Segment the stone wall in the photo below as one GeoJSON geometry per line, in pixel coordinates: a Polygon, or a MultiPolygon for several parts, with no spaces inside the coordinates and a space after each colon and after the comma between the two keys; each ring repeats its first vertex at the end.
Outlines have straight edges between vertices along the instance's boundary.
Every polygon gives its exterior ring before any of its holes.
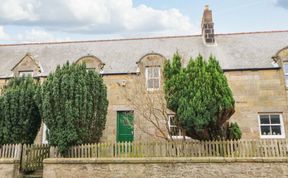
{"type": "Polygon", "coordinates": [[[15,159],[7,159],[1,158],[0,161],[0,177],[3,178],[18,178],[19,176],[20,161],[15,159]]]}
{"type": "MultiPolygon", "coordinates": [[[[249,70],[227,71],[225,72],[236,102],[235,105],[236,112],[232,116],[230,121],[237,122],[242,130],[243,135],[242,136],[243,139],[260,139],[260,134],[259,121],[258,119],[259,113],[279,113],[283,115],[284,129],[287,136],[288,132],[288,114],[287,110],[288,102],[288,93],[285,87],[284,73],[282,69],[267,70],[249,70]]],[[[140,114],[139,108],[133,106],[127,97],[131,98],[135,101],[145,101],[145,97],[141,94],[145,91],[145,75],[144,66],[151,64],[159,65],[163,64],[163,60],[161,56],[153,55],[147,55],[140,60],[139,66],[140,74],[129,74],[107,75],[102,76],[107,87],[109,104],[108,109],[106,126],[101,141],[110,142],[115,142],[117,134],[117,111],[121,111],[134,110],[134,141],[149,141],[159,139],[159,131],[140,114]]],[[[41,126],[41,128],[34,143],[41,143],[43,131],[41,126]]],[[[159,122],[162,127],[165,134],[167,130],[165,122],[166,118],[164,118],[159,122]]],[[[159,92],[163,94],[163,90],[161,89],[160,90],[151,92],[151,94],[159,92]]],[[[0,86],[5,84],[5,80],[0,80],[0,86]]],[[[143,102],[143,107],[147,106],[147,103],[143,102]]],[[[41,82],[43,82],[45,78],[40,78],[41,82]]],[[[161,78],[162,83],[161,87],[163,86],[163,78],[161,78]]]]}
{"type": "Polygon", "coordinates": [[[227,159],[221,158],[135,158],[117,159],[113,158],[101,159],[76,159],[78,158],[71,159],[67,158],[55,159],[52,158],[44,160],[44,178],[55,178],[59,177],[64,178],[74,178],[79,177],[84,178],[92,177],[119,178],[126,177],[124,178],[135,177],[139,178],[150,177],[181,177],[185,178],[198,177],[237,177],[288,177],[288,162],[287,158],[257,159],[249,158],[251,159],[241,158],[236,159],[234,158],[227,159]]]}
{"type": "Polygon", "coordinates": [[[242,138],[247,139],[260,139],[260,131],[258,117],[259,113],[279,113],[283,115],[284,128],[287,134],[288,125],[287,118],[287,102],[286,97],[285,82],[283,78],[283,70],[248,70],[246,71],[233,71],[225,72],[225,76],[226,75],[235,100],[235,112],[231,117],[230,121],[238,123],[243,132],[242,138]]]}
{"type": "MultiPolygon", "coordinates": [[[[242,139],[259,139],[260,137],[258,114],[261,113],[279,113],[283,114],[284,127],[287,136],[288,132],[287,97],[285,87],[285,82],[283,76],[283,70],[261,70],[231,71],[225,72],[236,102],[235,105],[236,112],[232,116],[230,121],[238,123],[243,132],[242,139]]],[[[142,75],[131,74],[131,75],[124,74],[120,75],[106,75],[103,77],[104,81],[107,86],[109,104],[108,109],[106,126],[101,141],[110,142],[115,142],[117,133],[117,111],[130,110],[134,110],[134,141],[145,141],[156,140],[160,137],[157,137],[157,130],[153,125],[143,118],[137,108],[130,104],[126,95],[128,93],[136,100],[144,100],[143,95],[139,94],[139,90],[130,89],[134,87],[141,87],[145,89],[145,83],[142,75]],[[122,80],[126,82],[125,86],[121,85],[122,80]]],[[[41,143],[43,130],[42,131],[42,126],[34,143],[41,143]]],[[[160,122],[163,126],[163,130],[168,131],[165,127],[165,120],[160,122]]],[[[161,89],[157,92],[163,92],[161,89]]],[[[5,81],[0,81],[0,83],[5,81]]]]}

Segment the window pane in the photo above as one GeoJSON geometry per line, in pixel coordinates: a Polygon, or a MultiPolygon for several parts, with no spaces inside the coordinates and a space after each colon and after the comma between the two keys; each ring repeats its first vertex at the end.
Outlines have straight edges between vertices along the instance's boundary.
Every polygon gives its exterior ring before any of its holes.
{"type": "Polygon", "coordinates": [[[261,126],[261,135],[271,135],[270,132],[270,126],[261,126]]]}
{"type": "Polygon", "coordinates": [[[33,71],[20,71],[19,74],[20,77],[24,77],[33,76],[33,71]]]}
{"type": "Polygon", "coordinates": [[[147,68],[148,75],[148,79],[152,77],[153,77],[152,68],[150,67],[147,68]]]}
{"type": "Polygon", "coordinates": [[[281,135],[281,126],[271,126],[272,131],[272,135],[281,135]]]}
{"type": "Polygon", "coordinates": [[[278,115],[271,115],[271,124],[280,124],[280,116],[278,115]]]}
{"type": "Polygon", "coordinates": [[[284,64],[284,72],[287,73],[288,73],[288,64],[284,64]]]}
{"type": "Polygon", "coordinates": [[[153,76],[158,78],[159,76],[159,72],[160,68],[158,67],[154,67],[154,75],[153,76]]]}
{"type": "Polygon", "coordinates": [[[170,120],[170,126],[176,126],[177,124],[175,117],[172,117],[171,115],[170,120]]]}
{"type": "Polygon", "coordinates": [[[157,79],[153,79],[154,87],[154,88],[158,89],[159,87],[159,80],[157,79]]]}
{"type": "Polygon", "coordinates": [[[170,131],[172,136],[180,136],[181,134],[180,133],[180,129],[177,127],[170,127],[170,131]]]}
{"type": "Polygon", "coordinates": [[[270,124],[269,119],[269,115],[260,115],[260,123],[263,124],[270,124]]]}
{"type": "Polygon", "coordinates": [[[148,86],[147,87],[149,88],[153,88],[153,79],[148,79],[148,83],[147,81],[148,86]]]}

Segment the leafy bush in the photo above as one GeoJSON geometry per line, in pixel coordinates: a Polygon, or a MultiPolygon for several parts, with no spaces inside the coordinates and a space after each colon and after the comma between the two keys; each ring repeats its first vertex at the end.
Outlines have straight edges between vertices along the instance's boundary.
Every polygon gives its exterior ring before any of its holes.
{"type": "Polygon", "coordinates": [[[237,140],[241,139],[242,133],[240,129],[240,128],[237,123],[231,123],[229,127],[229,139],[233,140],[237,140]]]}

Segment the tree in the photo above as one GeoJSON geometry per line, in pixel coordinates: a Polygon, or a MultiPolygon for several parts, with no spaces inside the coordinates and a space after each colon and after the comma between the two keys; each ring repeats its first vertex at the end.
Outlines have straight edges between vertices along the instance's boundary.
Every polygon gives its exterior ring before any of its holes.
{"type": "Polygon", "coordinates": [[[136,128],[153,139],[173,140],[170,133],[168,124],[169,120],[169,115],[173,113],[167,109],[167,105],[166,103],[164,94],[161,89],[154,91],[147,91],[146,84],[145,75],[130,75],[129,77],[133,82],[127,82],[127,85],[120,88],[121,95],[126,99],[129,105],[141,119],[131,124],[134,128],[136,128]]]}
{"type": "Polygon", "coordinates": [[[107,90],[100,75],[94,71],[87,71],[85,65],[73,64],[69,65],[68,61],[63,67],[58,66],[55,72],[50,74],[43,83],[41,88],[38,92],[38,102],[41,109],[41,112],[44,122],[49,130],[48,134],[48,140],[51,145],[58,146],[59,152],[65,155],[70,145],[99,142],[106,123],[106,117],[108,104],[107,95],[107,90]]]}
{"type": "Polygon", "coordinates": [[[231,89],[230,89],[223,71],[215,57],[210,57],[207,63],[200,54],[195,60],[191,59],[186,67],[182,67],[181,60],[181,56],[176,51],[171,62],[167,61],[164,68],[164,77],[165,79],[164,84],[165,96],[167,103],[167,107],[176,113],[176,117],[180,127],[182,128],[187,135],[195,139],[203,140],[212,139],[224,139],[228,138],[228,133],[229,125],[227,121],[235,111],[234,108],[235,103],[231,89]]]}
{"type": "Polygon", "coordinates": [[[41,121],[40,113],[34,98],[36,92],[38,87],[38,81],[34,81],[33,77],[23,77],[19,78],[13,78],[9,80],[8,84],[3,88],[3,94],[0,98],[0,144],[6,144],[23,143],[29,144],[33,143],[36,136],[40,127],[41,121]]]}

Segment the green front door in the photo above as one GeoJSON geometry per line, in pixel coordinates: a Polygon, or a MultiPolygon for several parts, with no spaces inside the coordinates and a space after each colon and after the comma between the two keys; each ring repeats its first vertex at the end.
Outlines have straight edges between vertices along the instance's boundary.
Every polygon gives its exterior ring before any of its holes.
{"type": "Polygon", "coordinates": [[[132,142],[134,139],[134,126],[133,122],[134,118],[134,114],[133,111],[118,111],[117,114],[117,142],[132,142]]]}

